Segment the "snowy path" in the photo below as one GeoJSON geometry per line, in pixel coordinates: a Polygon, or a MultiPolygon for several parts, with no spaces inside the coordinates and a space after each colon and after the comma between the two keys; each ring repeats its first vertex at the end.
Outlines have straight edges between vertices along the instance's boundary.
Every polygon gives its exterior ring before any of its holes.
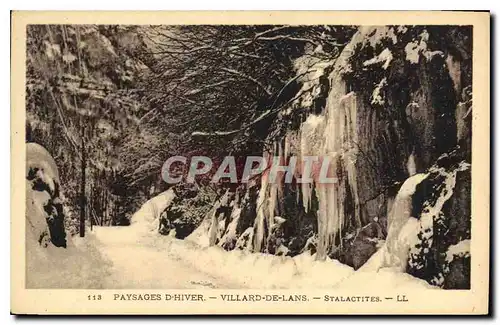
{"type": "Polygon", "coordinates": [[[363,289],[413,288],[417,289],[432,288],[424,281],[390,268],[384,268],[378,271],[355,272],[349,267],[333,260],[323,261],[315,261],[313,257],[303,254],[292,259],[265,254],[245,253],[239,250],[227,252],[217,247],[203,248],[187,240],[180,240],[147,232],[142,232],[144,228],[133,226],[126,227],[95,227],[92,233],[95,237],[99,252],[113,264],[103,284],[104,288],[147,289],[215,288],[220,289],[253,288],[287,289],[294,288],[328,288],[358,290],[361,282],[363,289]]]}
{"type": "Polygon", "coordinates": [[[122,227],[95,227],[92,232],[99,243],[99,250],[112,264],[110,275],[105,281],[105,288],[169,289],[192,288],[227,288],[227,280],[224,281],[195,268],[178,254],[174,254],[170,248],[175,239],[158,235],[154,228],[154,220],[158,218],[158,213],[164,209],[170,202],[173,196],[171,191],[167,191],[145,203],[133,216],[133,225],[122,227]]]}
{"type": "Polygon", "coordinates": [[[110,277],[106,279],[105,288],[165,289],[192,288],[227,288],[227,280],[223,281],[193,268],[185,261],[169,252],[153,245],[153,241],[148,241],[146,237],[141,237],[136,227],[95,227],[93,231],[100,245],[99,249],[113,264],[110,277]]]}

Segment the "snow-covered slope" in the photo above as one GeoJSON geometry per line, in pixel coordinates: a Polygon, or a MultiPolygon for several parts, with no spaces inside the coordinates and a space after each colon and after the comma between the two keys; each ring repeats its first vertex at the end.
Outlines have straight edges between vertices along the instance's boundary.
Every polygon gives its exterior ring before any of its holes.
{"type": "Polygon", "coordinates": [[[111,262],[103,257],[99,249],[99,244],[96,240],[93,234],[87,232],[86,237],[82,238],[77,237],[69,238],[67,248],[56,247],[50,244],[45,248],[31,244],[27,241],[26,272],[26,288],[59,288],[66,289],[75,288],[88,289],[93,288],[97,289],[106,287],[105,283],[110,274],[110,270],[111,262]]]}
{"type": "Polygon", "coordinates": [[[173,199],[175,198],[174,190],[170,189],[152,198],[142,205],[140,209],[132,216],[131,221],[131,226],[138,229],[138,231],[151,232],[158,232],[159,226],[159,217],[162,212],[171,204],[173,199]]]}
{"type": "Polygon", "coordinates": [[[28,143],[26,147],[27,151],[26,179],[26,288],[102,288],[105,279],[108,275],[109,263],[103,258],[97,248],[98,246],[93,235],[89,234],[84,238],[65,238],[61,210],[57,211],[59,202],[58,186],[59,182],[57,168],[54,160],[45,148],[35,143],[28,143]],[[64,245],[55,246],[53,242],[56,235],[59,241],[64,237],[64,245]]]}

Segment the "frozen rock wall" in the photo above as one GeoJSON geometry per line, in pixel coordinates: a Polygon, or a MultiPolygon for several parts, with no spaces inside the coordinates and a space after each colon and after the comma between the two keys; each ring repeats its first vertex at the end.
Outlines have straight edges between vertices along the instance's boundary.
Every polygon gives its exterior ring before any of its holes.
{"type": "MultiPolygon", "coordinates": [[[[470,255],[446,253],[449,247],[470,239],[470,167],[472,99],[472,29],[467,26],[383,26],[379,27],[360,27],[338,57],[330,60],[320,58],[322,48],[317,48],[296,61],[300,89],[294,101],[280,113],[275,123],[276,132],[270,134],[264,156],[278,156],[283,163],[291,156],[327,156],[331,162],[331,174],[339,180],[333,184],[284,184],[270,184],[266,173],[254,188],[246,188],[247,193],[259,191],[237,209],[244,214],[231,225],[232,237],[254,251],[275,254],[295,255],[306,250],[315,251],[317,260],[332,257],[357,269],[382,247],[388,254],[384,262],[441,287],[452,288],[467,287],[466,276],[461,278],[455,275],[470,267],[470,255]]],[[[219,222],[222,234],[230,223],[219,222]]],[[[300,168],[294,179],[301,177],[300,168]]]]}

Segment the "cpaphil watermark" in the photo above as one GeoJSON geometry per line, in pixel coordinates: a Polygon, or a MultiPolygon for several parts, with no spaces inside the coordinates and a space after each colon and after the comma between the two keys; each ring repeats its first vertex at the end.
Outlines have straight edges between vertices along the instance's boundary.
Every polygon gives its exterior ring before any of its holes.
{"type": "Polygon", "coordinates": [[[194,156],[189,159],[183,156],[171,156],[164,164],[161,171],[163,180],[170,184],[176,184],[181,182],[192,183],[199,177],[203,177],[213,183],[225,182],[236,183],[247,183],[252,179],[256,177],[266,177],[269,183],[290,183],[294,182],[302,184],[307,183],[328,184],[332,184],[337,182],[334,165],[336,162],[332,156],[304,156],[300,157],[292,156],[285,159],[279,156],[262,157],[260,156],[249,156],[245,158],[243,163],[234,156],[227,156],[219,163],[214,163],[211,158],[204,156],[194,156]]]}

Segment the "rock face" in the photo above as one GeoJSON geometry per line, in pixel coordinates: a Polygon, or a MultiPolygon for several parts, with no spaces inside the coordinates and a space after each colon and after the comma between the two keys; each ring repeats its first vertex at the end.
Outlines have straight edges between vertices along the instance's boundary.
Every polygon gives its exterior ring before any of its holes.
{"type": "Polygon", "coordinates": [[[172,235],[179,239],[183,239],[192,233],[200,224],[205,214],[210,207],[210,201],[211,197],[206,193],[195,188],[179,185],[173,188],[175,195],[172,200],[172,202],[159,214],[159,233],[163,235],[172,235]]]}
{"type": "Polygon", "coordinates": [[[472,57],[472,28],[465,26],[384,26],[380,27],[361,27],[335,60],[319,59],[312,54],[321,54],[320,47],[297,61],[298,82],[303,86],[288,109],[281,112],[275,122],[275,131],[269,135],[265,156],[278,156],[284,162],[291,156],[319,156],[331,158],[331,166],[338,181],[334,184],[297,184],[298,171],[291,184],[270,184],[265,173],[255,188],[245,188],[247,200],[227,214],[227,221],[222,217],[212,224],[223,234],[231,227],[232,236],[240,244],[227,246],[274,254],[295,255],[305,250],[313,250],[318,258],[333,257],[356,268],[360,267],[382,246],[388,252],[386,264],[397,263],[400,269],[444,288],[467,288],[470,257],[463,242],[470,239],[470,184],[472,57]],[[403,185],[414,176],[410,183],[411,191],[403,185]],[[401,240],[406,241],[401,250],[401,240]]]}
{"type": "Polygon", "coordinates": [[[48,151],[40,145],[33,143],[27,143],[26,148],[26,220],[27,236],[30,236],[37,240],[40,245],[46,247],[50,242],[57,247],[66,247],[66,234],[64,224],[64,216],[60,193],[58,171],[54,160],[48,151]]]}
{"type": "Polygon", "coordinates": [[[466,289],[470,288],[470,259],[471,219],[470,200],[471,196],[470,165],[464,161],[461,152],[455,151],[449,154],[445,154],[438,159],[436,163],[429,171],[428,176],[419,186],[413,197],[413,213],[419,221],[420,226],[417,233],[417,239],[414,246],[410,250],[407,272],[413,275],[426,280],[431,284],[447,288],[466,289]]]}

